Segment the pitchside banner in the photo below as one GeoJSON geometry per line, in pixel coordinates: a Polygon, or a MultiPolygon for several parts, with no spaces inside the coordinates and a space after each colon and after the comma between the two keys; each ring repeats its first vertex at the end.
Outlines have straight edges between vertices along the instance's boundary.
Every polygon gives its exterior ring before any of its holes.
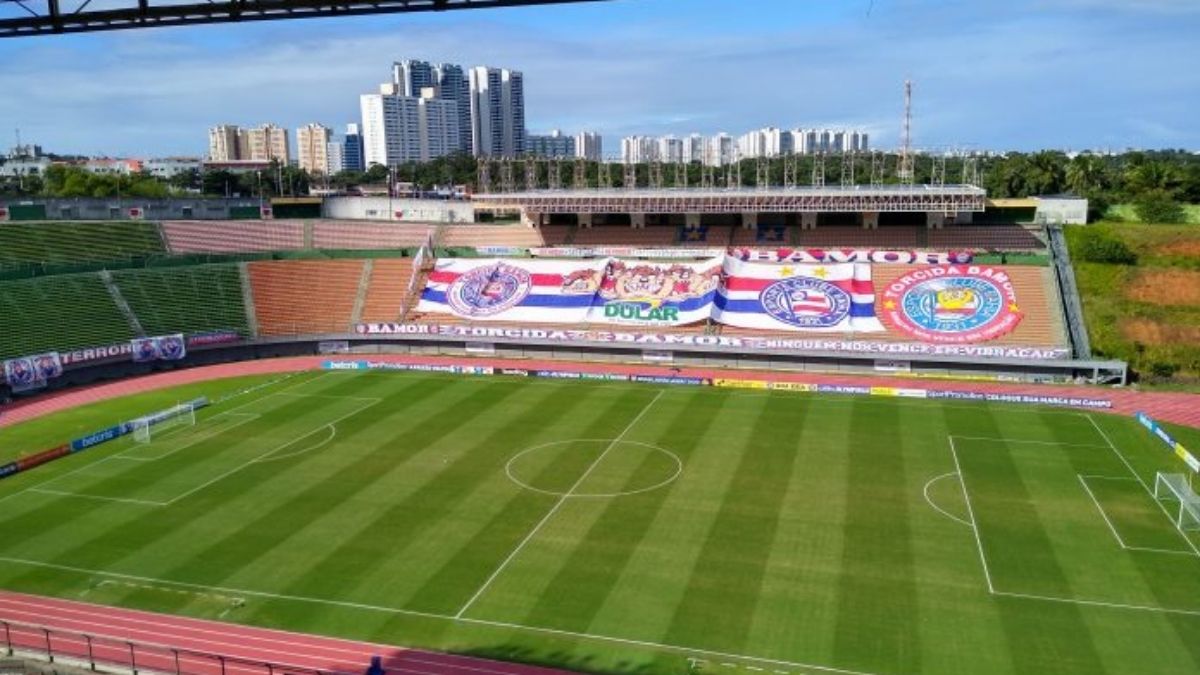
{"type": "Polygon", "coordinates": [[[131,341],[133,362],[145,362],[159,360],[182,360],[186,355],[186,344],[183,334],[172,335],[144,338],[136,338],[131,341]]]}
{"type": "Polygon", "coordinates": [[[4,376],[6,381],[14,392],[28,391],[46,386],[48,380],[61,376],[63,371],[62,361],[58,352],[51,352],[32,356],[6,360],[3,365],[4,376]]]}
{"type": "Polygon", "coordinates": [[[825,264],[812,265],[748,262],[728,255],[724,262],[725,282],[716,299],[712,316],[715,321],[734,326],[757,329],[821,332],[876,332],[884,330],[875,314],[875,292],[871,277],[871,266],[865,263],[825,264]]]}

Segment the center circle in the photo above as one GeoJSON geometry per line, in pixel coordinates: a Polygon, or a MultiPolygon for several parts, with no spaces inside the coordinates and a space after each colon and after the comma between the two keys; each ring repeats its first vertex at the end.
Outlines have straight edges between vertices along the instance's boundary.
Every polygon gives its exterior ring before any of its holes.
{"type": "Polygon", "coordinates": [[[682,461],[675,453],[655,445],[641,442],[609,439],[570,439],[544,443],[527,448],[515,454],[505,465],[505,473],[510,480],[525,489],[552,496],[579,498],[609,498],[646,493],[665,486],[676,480],[683,471],[682,461]],[[576,460],[574,470],[555,470],[555,464],[576,460]],[[604,465],[619,467],[615,473],[604,471],[604,465]],[[592,458],[580,464],[580,458],[592,458]],[[616,480],[620,480],[620,488],[616,490],[616,480]],[[612,483],[612,489],[605,486],[605,482],[612,483]],[[600,483],[589,488],[588,483],[600,483]]]}

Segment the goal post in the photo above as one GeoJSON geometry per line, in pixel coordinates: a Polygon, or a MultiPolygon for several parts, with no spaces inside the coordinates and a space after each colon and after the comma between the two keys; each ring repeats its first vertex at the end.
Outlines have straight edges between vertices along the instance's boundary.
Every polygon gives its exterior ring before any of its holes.
{"type": "Polygon", "coordinates": [[[194,426],[196,422],[195,412],[196,406],[192,403],[184,403],[148,416],[135,419],[131,422],[135,442],[142,444],[150,443],[155,435],[160,434],[167,429],[188,426],[194,426]]]}
{"type": "Polygon", "coordinates": [[[1184,474],[1158,472],[1155,479],[1154,496],[1160,503],[1166,501],[1178,503],[1178,509],[1173,517],[1174,525],[1182,531],[1189,531],[1200,530],[1200,498],[1193,489],[1184,474]]]}

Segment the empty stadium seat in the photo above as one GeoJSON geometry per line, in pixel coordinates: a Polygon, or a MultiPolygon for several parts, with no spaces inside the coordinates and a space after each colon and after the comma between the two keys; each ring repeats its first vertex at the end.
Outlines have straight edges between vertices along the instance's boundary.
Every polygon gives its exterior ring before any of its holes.
{"type": "Polygon", "coordinates": [[[60,351],[109,345],[126,341],[135,336],[128,321],[117,306],[98,273],[64,275],[0,282],[0,359],[51,351],[60,351]]]}
{"type": "Polygon", "coordinates": [[[244,305],[241,277],[236,264],[221,264],[117,271],[112,273],[113,280],[147,335],[161,335],[179,332],[192,333],[231,330],[245,336],[250,334],[244,305]]]}
{"type": "Polygon", "coordinates": [[[364,260],[296,260],[292,261],[256,261],[247,263],[260,335],[288,335],[350,332],[352,328],[352,315],[362,276],[364,260]]]}
{"type": "Polygon", "coordinates": [[[304,224],[298,222],[276,221],[167,221],[161,226],[170,252],[176,254],[201,253],[237,253],[297,250],[305,248],[304,224]]]}
{"type": "Polygon", "coordinates": [[[75,264],[91,262],[117,262],[165,252],[162,238],[157,224],[148,222],[91,222],[45,223],[2,222],[0,226],[0,270],[30,265],[54,264],[75,264]]]}

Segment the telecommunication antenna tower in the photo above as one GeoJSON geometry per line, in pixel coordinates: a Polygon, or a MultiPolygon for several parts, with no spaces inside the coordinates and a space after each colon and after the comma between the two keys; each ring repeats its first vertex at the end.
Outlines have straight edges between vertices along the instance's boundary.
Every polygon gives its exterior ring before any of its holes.
{"type": "Polygon", "coordinates": [[[507,193],[515,192],[515,185],[512,159],[504,155],[500,160],[501,183],[501,188],[502,192],[507,193]]]}
{"type": "Polygon", "coordinates": [[[825,183],[825,155],[823,151],[818,151],[814,156],[812,172],[812,178],[811,183],[813,187],[824,187],[825,183]]]}
{"type": "Polygon", "coordinates": [[[914,178],[914,172],[911,132],[912,120],[912,80],[906,80],[904,84],[904,97],[905,101],[902,131],[902,141],[898,174],[901,183],[912,185],[914,178]]]}
{"type": "Polygon", "coordinates": [[[538,187],[538,160],[530,156],[526,156],[524,161],[525,185],[527,191],[535,191],[538,187]]]}
{"type": "Polygon", "coordinates": [[[576,190],[582,190],[587,188],[587,161],[582,158],[578,158],[574,161],[573,178],[573,188],[576,190]]]}

